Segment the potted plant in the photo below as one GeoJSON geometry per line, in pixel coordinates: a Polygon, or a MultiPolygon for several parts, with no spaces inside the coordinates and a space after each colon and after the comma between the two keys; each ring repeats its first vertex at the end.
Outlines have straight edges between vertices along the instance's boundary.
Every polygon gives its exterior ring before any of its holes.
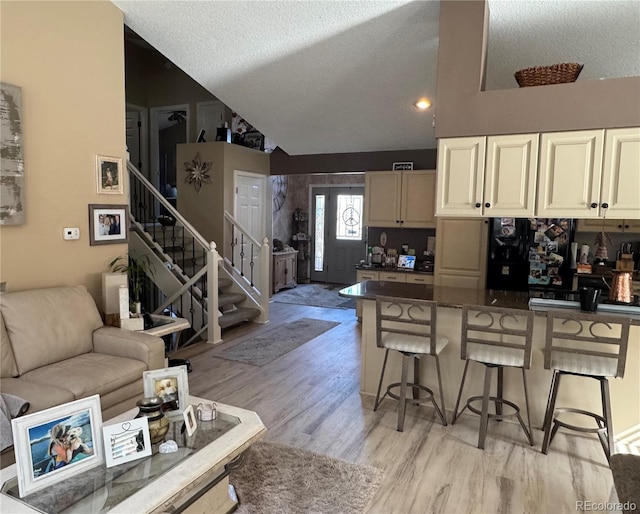
{"type": "Polygon", "coordinates": [[[145,277],[148,274],[153,277],[155,268],[148,255],[145,255],[135,258],[130,255],[121,255],[112,260],[108,265],[109,272],[119,272],[128,274],[131,291],[131,297],[133,300],[133,312],[141,314],[141,304],[140,297],[144,283],[145,277]]]}

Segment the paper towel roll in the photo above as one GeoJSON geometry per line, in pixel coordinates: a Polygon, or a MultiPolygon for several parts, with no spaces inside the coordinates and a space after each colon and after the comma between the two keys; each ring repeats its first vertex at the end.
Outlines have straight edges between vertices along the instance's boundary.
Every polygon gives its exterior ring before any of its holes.
{"type": "Polygon", "coordinates": [[[588,258],[590,247],[589,245],[583,245],[581,246],[580,255],[580,263],[583,264],[588,264],[588,258]]]}

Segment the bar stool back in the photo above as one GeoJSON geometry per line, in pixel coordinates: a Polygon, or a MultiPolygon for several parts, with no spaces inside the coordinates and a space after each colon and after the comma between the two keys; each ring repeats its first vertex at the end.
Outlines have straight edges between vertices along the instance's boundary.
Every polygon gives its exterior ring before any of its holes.
{"type": "Polygon", "coordinates": [[[544,358],[544,368],[554,370],[543,427],[544,431],[543,453],[547,454],[550,443],[560,427],[587,433],[597,433],[608,461],[613,447],[613,432],[608,377],[622,378],[624,374],[631,319],[624,317],[607,316],[582,312],[548,311],[544,358]],[[561,378],[564,374],[597,379],[600,383],[603,415],[574,408],[555,408],[561,378]],[[593,418],[596,422],[597,428],[578,427],[560,420],[558,416],[563,412],[577,413],[593,418]]]}
{"type": "Polygon", "coordinates": [[[461,356],[466,362],[454,411],[453,424],[466,408],[481,416],[478,444],[478,448],[484,449],[489,417],[500,420],[512,417],[517,418],[531,445],[533,444],[525,369],[530,368],[534,312],[530,311],[486,306],[477,307],[463,306],[462,319],[461,356]],[[505,367],[521,368],[528,421],[526,426],[520,414],[519,406],[503,398],[503,372],[505,367]],[[470,360],[485,365],[484,389],[482,396],[474,396],[467,399],[465,407],[458,413],[459,406],[470,360]],[[490,396],[492,372],[495,367],[498,371],[496,396],[490,396]],[[515,411],[504,415],[502,409],[505,404],[515,411]],[[489,402],[495,402],[495,413],[489,413],[489,402]],[[482,400],[482,409],[475,408],[471,403],[482,400]]]}
{"type": "Polygon", "coordinates": [[[437,321],[437,304],[432,301],[379,296],[376,299],[376,343],[379,348],[386,349],[378,387],[374,409],[376,411],[384,398],[388,395],[399,401],[397,431],[403,431],[406,406],[407,402],[418,405],[432,403],[443,424],[447,425],[439,358],[440,353],[449,342],[446,338],[438,337],[436,333],[437,321]],[[441,408],[435,401],[433,391],[420,383],[420,372],[419,365],[421,356],[433,356],[435,359],[440,396],[441,408]],[[382,399],[380,396],[389,350],[394,350],[402,353],[402,368],[401,381],[388,385],[382,399]],[[414,363],[413,382],[408,383],[408,369],[411,359],[414,363]],[[414,394],[411,399],[407,399],[407,390],[410,386],[414,394]],[[399,395],[392,391],[399,387],[399,395]],[[427,394],[421,397],[420,391],[427,394]]]}

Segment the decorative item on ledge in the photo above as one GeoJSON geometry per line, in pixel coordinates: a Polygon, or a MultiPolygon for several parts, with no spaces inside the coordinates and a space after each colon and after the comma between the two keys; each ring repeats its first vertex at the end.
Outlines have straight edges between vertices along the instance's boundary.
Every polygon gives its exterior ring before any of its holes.
{"type": "Polygon", "coordinates": [[[583,65],[576,63],[562,63],[546,66],[538,66],[521,69],[515,72],[514,76],[520,87],[525,87],[565,83],[574,82],[582,71],[583,65]]]}

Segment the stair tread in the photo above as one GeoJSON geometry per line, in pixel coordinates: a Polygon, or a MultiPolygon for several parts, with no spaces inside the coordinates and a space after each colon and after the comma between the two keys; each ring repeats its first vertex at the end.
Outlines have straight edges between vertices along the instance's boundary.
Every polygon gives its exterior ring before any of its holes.
{"type": "Polygon", "coordinates": [[[218,296],[218,303],[220,307],[231,305],[236,303],[240,303],[246,299],[246,295],[242,293],[228,292],[230,293],[220,293],[218,296]]]}
{"type": "Polygon", "coordinates": [[[222,328],[227,328],[231,326],[236,325],[240,323],[254,319],[260,315],[260,310],[255,308],[239,308],[239,309],[226,313],[225,313],[220,317],[218,319],[219,326],[222,328]]]}
{"type": "Polygon", "coordinates": [[[231,279],[223,277],[219,277],[218,280],[218,287],[219,289],[223,289],[232,285],[233,281],[231,279]]]}

